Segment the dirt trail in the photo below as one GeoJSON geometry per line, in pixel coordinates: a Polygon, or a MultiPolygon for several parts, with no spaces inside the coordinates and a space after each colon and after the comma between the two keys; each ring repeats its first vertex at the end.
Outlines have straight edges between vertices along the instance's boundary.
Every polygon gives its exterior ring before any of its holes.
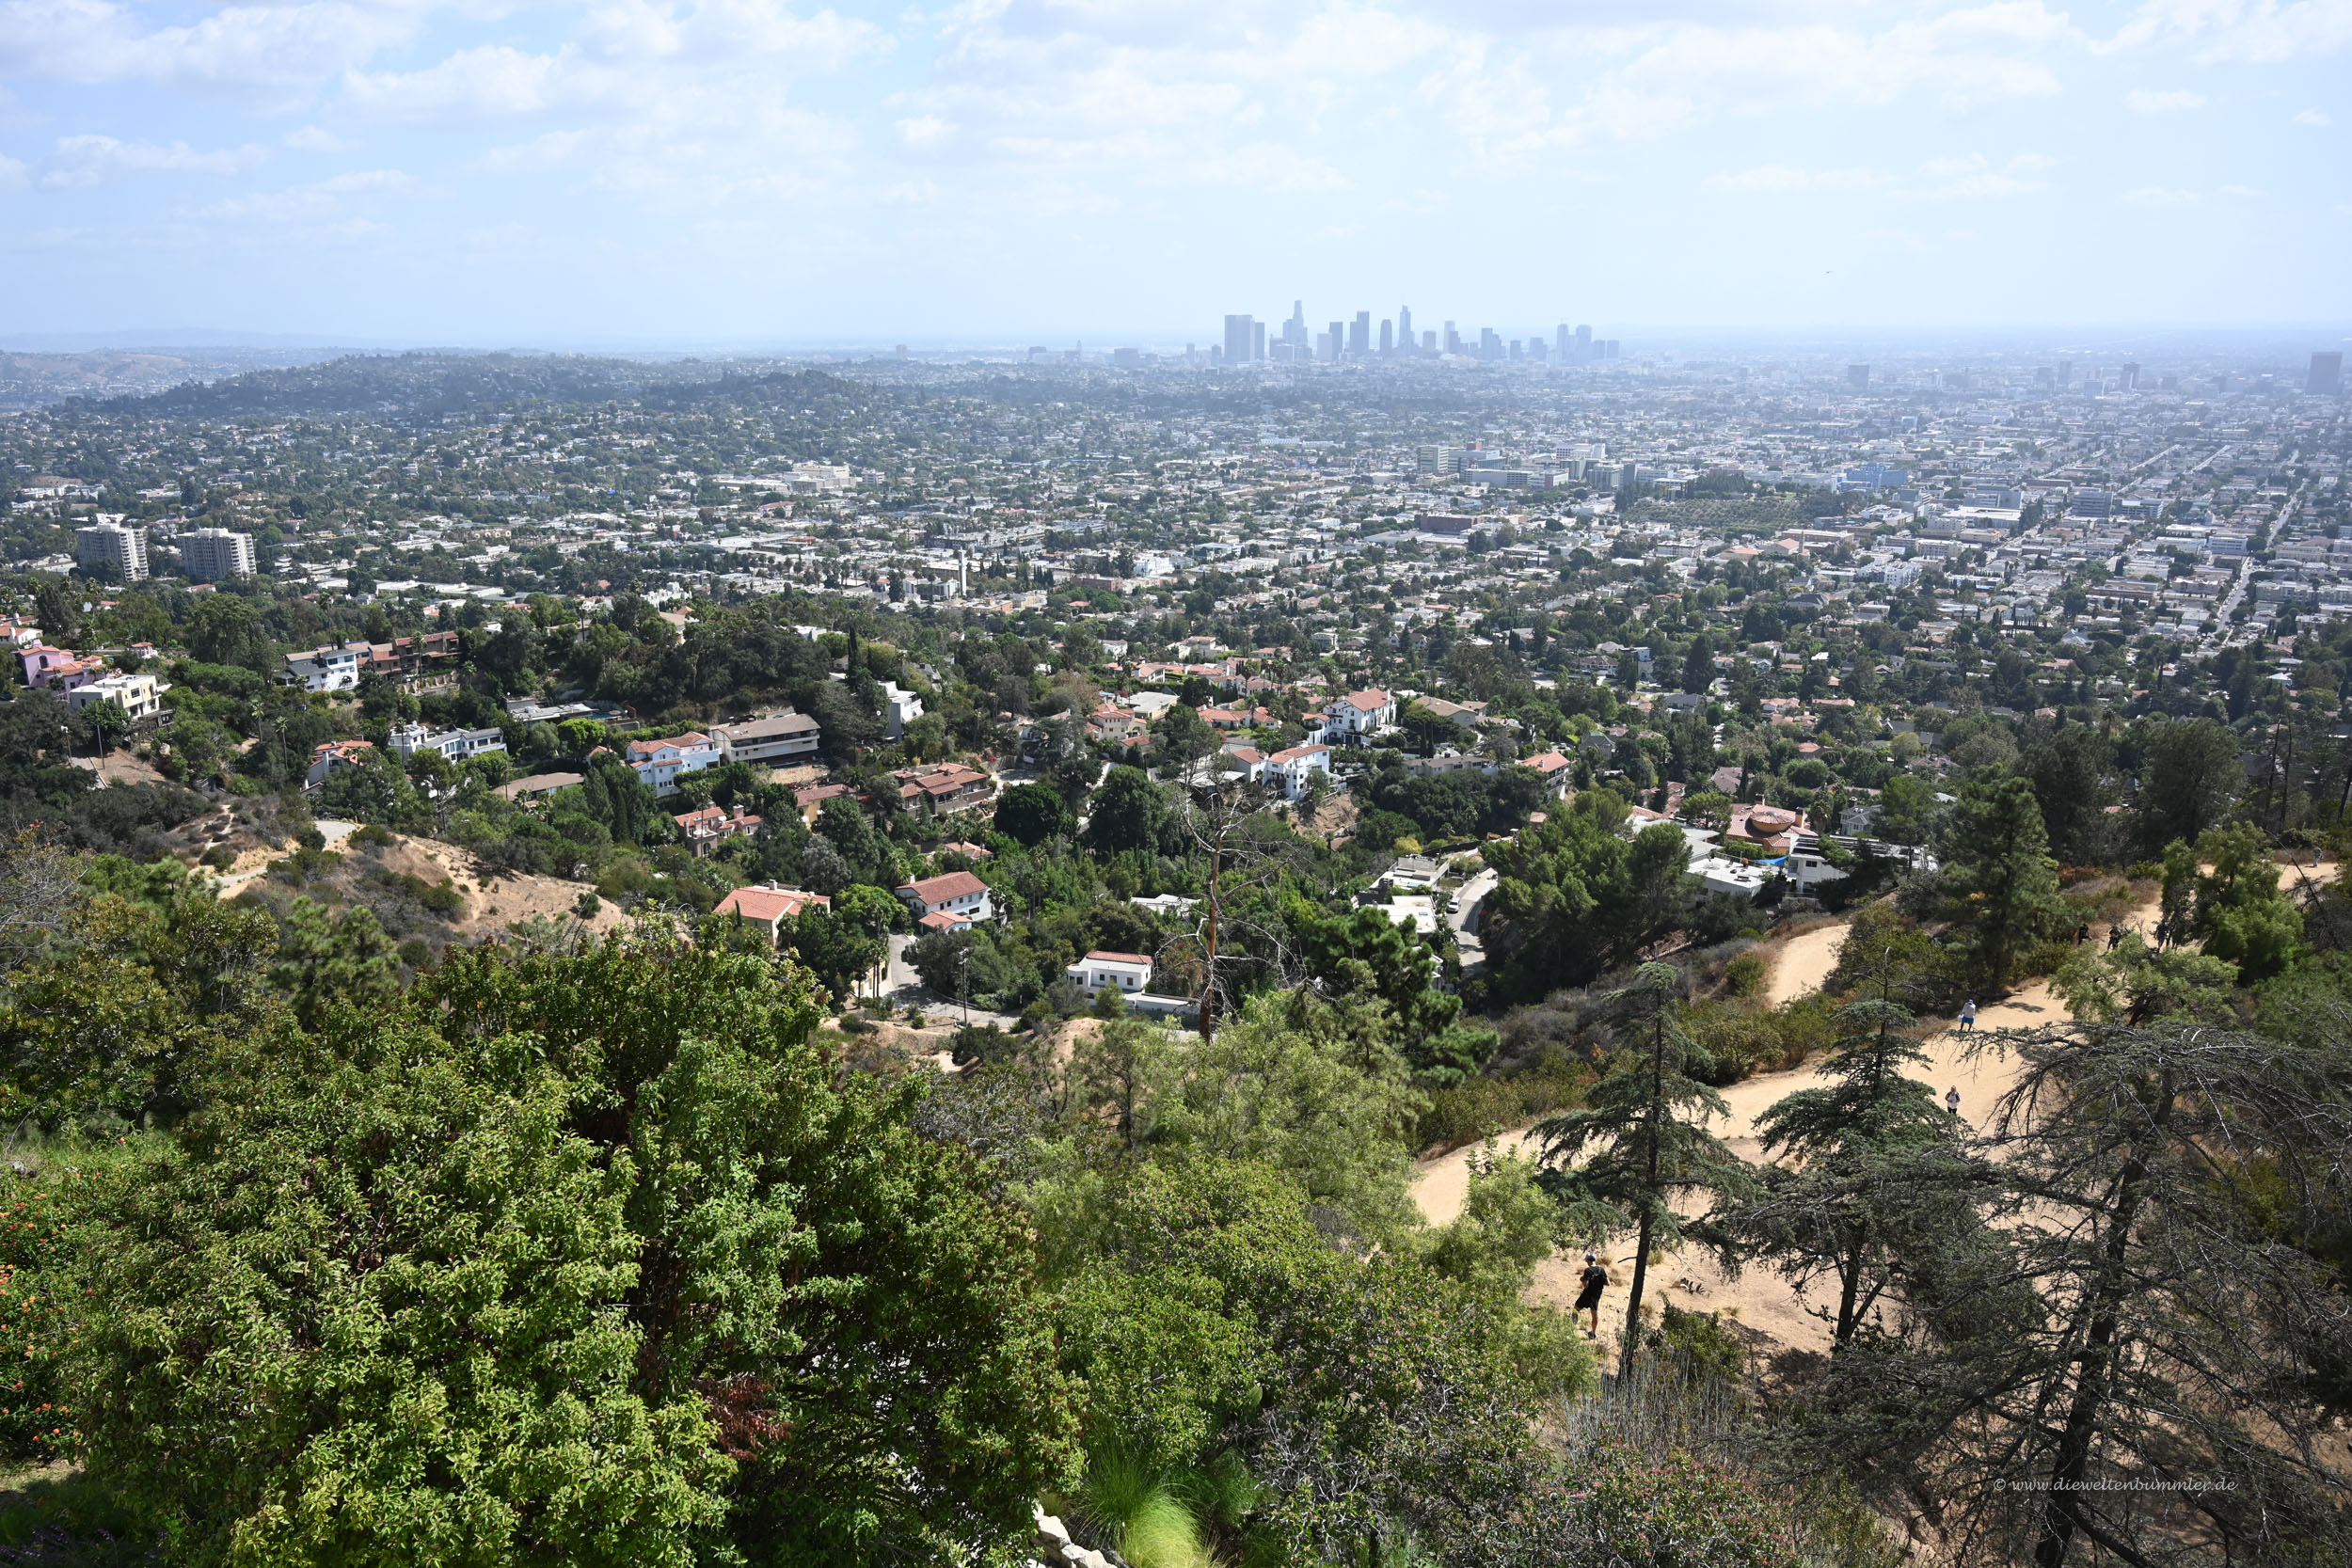
{"type": "Polygon", "coordinates": [[[1766,985],[1766,1001],[1775,1007],[1819,990],[1836,968],[1850,927],[1843,924],[1835,924],[1792,938],[1781,945],[1773,959],[1766,985]]]}
{"type": "MultiPolygon", "coordinates": [[[[1830,1341],[1829,1326],[1807,1311],[1807,1302],[1779,1275],[1753,1269],[1732,1281],[1698,1248],[1654,1259],[1649,1275],[1648,1301],[1670,1300],[1687,1309],[1718,1310],[1792,1347],[1825,1351],[1830,1341]]],[[[1986,1054],[1968,1064],[1960,1060],[1971,1041],[1956,1027],[1947,1027],[1922,1041],[1929,1061],[1920,1073],[1939,1088],[1959,1088],[1963,1118],[1978,1124],[2016,1077],[2016,1061],[2006,1053],[1986,1054]]],[[[1742,1158],[1758,1162],[1764,1153],[1755,1135],[1756,1117],[1788,1093],[1827,1083],[1817,1066],[1751,1077],[1722,1091],[1730,1112],[1714,1129],[1742,1158]]],[[[1804,934],[1788,942],[1773,972],[1769,995],[1774,1006],[1818,988],[1832,971],[1847,928],[1841,926],[1804,934]],[[1804,985],[1783,989],[1802,975],[1804,985]]],[[[1414,1195],[1422,1213],[1433,1224],[1448,1223],[1461,1212],[1471,1164],[1490,1152],[1485,1146],[1473,1146],[1422,1162],[1417,1169],[1414,1195]]],[[[2071,1016],[2044,981],[2035,981],[1997,1003],[1980,1005],[1977,1026],[1980,1030],[2038,1027],[2071,1016]]],[[[1600,1338],[1605,1345],[1621,1334],[1632,1260],[1630,1238],[1618,1238],[1606,1260],[1613,1279],[1600,1316],[1600,1338]]],[[[1575,1298],[1583,1259],[1563,1253],[1538,1265],[1529,1298],[1565,1307],[1575,1298]]],[[[1495,1139],[1492,1151],[1534,1155],[1530,1130],[1522,1127],[1495,1139]]],[[[2158,905],[2153,896],[2136,908],[2124,923],[2144,932],[2153,927],[2158,905]]],[[[2315,882],[2332,881],[2342,867],[2333,862],[2300,873],[2315,882]]]]}

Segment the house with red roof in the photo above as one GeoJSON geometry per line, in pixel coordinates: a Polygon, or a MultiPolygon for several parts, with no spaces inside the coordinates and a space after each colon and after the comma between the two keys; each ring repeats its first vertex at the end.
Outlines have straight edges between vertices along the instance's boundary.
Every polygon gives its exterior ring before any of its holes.
{"type": "Polygon", "coordinates": [[[918,924],[933,930],[993,918],[992,890],[978,877],[968,871],[956,871],[909,883],[895,889],[897,895],[907,904],[918,924]]]}
{"type": "Polygon", "coordinates": [[[714,804],[689,813],[674,815],[673,818],[684,835],[687,843],[698,858],[706,858],[729,836],[754,836],[764,824],[764,817],[749,813],[739,803],[732,812],[714,804]]]}
{"type": "Polygon", "coordinates": [[[796,918],[811,907],[831,910],[831,899],[825,895],[771,883],[735,889],[718,903],[713,912],[722,915],[734,914],[747,924],[761,926],[774,944],[783,921],[796,918]]]}
{"type": "Polygon", "coordinates": [[[722,748],[706,735],[689,731],[674,736],[656,739],[631,739],[627,743],[626,761],[660,797],[677,792],[679,777],[717,766],[722,759],[722,748]]]}
{"type": "Polygon", "coordinates": [[[1090,996],[1105,989],[1116,990],[1123,995],[1136,995],[1148,988],[1153,961],[1147,956],[1097,949],[1066,968],[1065,974],[1090,996]]]}

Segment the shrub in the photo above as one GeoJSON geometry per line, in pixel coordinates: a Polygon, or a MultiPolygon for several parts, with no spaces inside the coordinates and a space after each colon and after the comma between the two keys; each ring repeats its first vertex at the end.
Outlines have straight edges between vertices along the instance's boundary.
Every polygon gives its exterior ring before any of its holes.
{"type": "Polygon", "coordinates": [[[55,1180],[22,1177],[0,1201],[0,1360],[8,1370],[0,1374],[0,1452],[16,1461],[45,1461],[72,1450],[76,1437],[58,1386],[59,1361],[70,1341],[73,1326],[54,1274],[68,1249],[66,1212],[55,1180]]]}
{"type": "Polygon", "coordinates": [[[1766,967],[1761,958],[1753,952],[1745,952],[1733,958],[1725,969],[1725,983],[1732,995],[1744,997],[1760,990],[1764,981],[1766,967]]]}
{"type": "Polygon", "coordinates": [[[466,903],[450,879],[444,877],[439,883],[423,887],[417,894],[417,897],[426,910],[445,919],[454,920],[462,917],[466,903]]]}

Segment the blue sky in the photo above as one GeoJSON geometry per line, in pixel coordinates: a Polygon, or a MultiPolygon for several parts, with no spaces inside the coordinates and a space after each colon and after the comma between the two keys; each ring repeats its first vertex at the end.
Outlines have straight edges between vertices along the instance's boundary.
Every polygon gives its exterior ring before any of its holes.
{"type": "Polygon", "coordinates": [[[1455,1],[977,0],[931,10],[750,0],[594,0],[589,5],[373,0],[0,0],[0,335],[187,326],[396,341],[548,346],[1209,340],[1227,309],[1279,318],[1300,295],[1317,323],[1361,309],[1534,332],[1555,323],[1927,329],[2344,322],[2352,270],[2352,0],[2168,0],[2056,8],[2040,0],[1455,1]]]}

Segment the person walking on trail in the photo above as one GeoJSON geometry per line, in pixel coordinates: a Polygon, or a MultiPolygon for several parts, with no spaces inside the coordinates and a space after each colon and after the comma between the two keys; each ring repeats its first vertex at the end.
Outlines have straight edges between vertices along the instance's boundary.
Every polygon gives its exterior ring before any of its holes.
{"type": "Polygon", "coordinates": [[[1609,1283],[1608,1271],[1598,1262],[1595,1254],[1588,1252],[1584,1259],[1584,1266],[1581,1277],[1581,1290],[1571,1312],[1585,1312],[1590,1314],[1587,1338],[1597,1338],[1598,1312],[1602,1295],[1609,1283]]]}
{"type": "Polygon", "coordinates": [[[1977,1017],[1977,1006],[1972,998],[1964,1003],[1959,1016],[1960,1028],[1963,1033],[1972,1030],[1977,1017]]]}
{"type": "Polygon", "coordinates": [[[1945,1099],[1945,1103],[1949,1114],[1957,1118],[1960,1113],[1961,1093],[1955,1085],[1948,1089],[1945,1099]]]}
{"type": "Polygon", "coordinates": [[[2110,953],[2114,952],[2120,944],[2124,928],[2119,924],[2110,924],[2110,933],[2106,950],[2110,953]]]}

